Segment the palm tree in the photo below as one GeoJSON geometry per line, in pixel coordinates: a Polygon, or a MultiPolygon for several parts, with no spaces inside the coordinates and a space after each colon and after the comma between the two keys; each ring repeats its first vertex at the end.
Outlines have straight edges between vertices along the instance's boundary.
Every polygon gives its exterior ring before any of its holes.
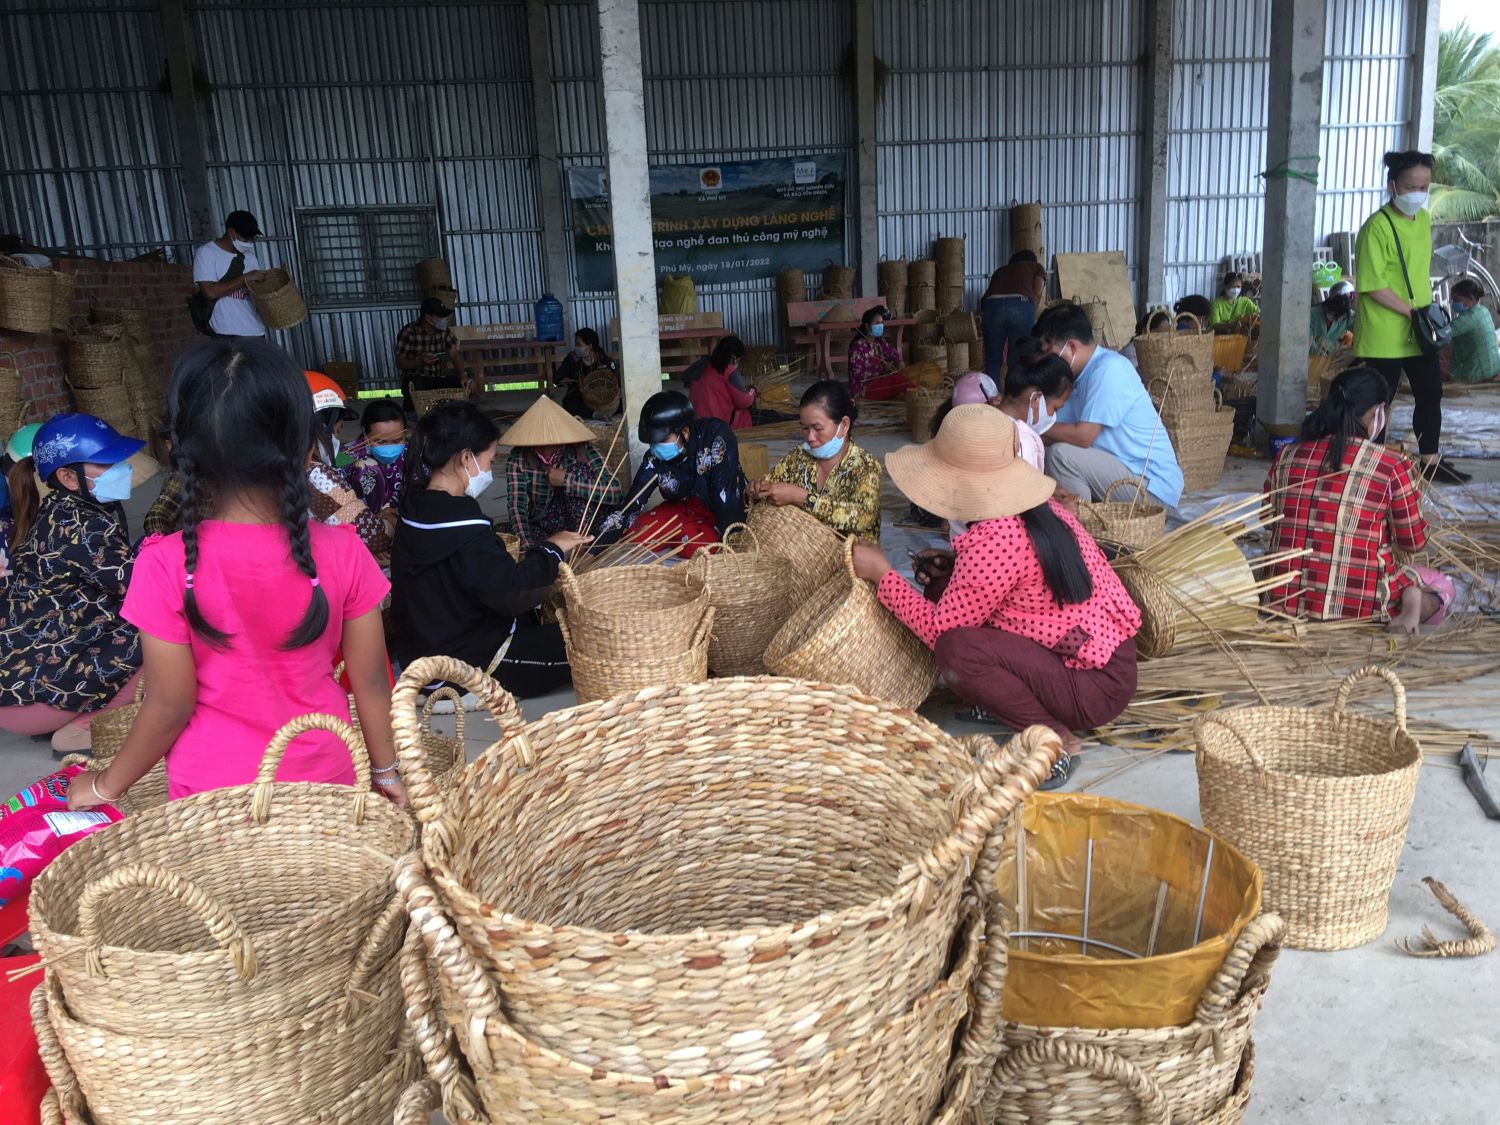
{"type": "Polygon", "coordinates": [[[1434,178],[1430,207],[1434,221],[1476,221],[1500,212],[1500,50],[1489,33],[1478,34],[1463,22],[1456,28],[1441,32],[1434,112],[1434,178]]]}

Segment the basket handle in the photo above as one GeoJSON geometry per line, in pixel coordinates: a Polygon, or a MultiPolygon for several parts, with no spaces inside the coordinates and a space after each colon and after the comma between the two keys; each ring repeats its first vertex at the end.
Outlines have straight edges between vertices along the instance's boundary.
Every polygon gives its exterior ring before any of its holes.
{"type": "Polygon", "coordinates": [[[1387,667],[1368,665],[1350,672],[1340,684],[1335,697],[1334,706],[1335,711],[1341,714],[1345,711],[1353,686],[1357,681],[1373,676],[1381,678],[1389,687],[1393,697],[1395,721],[1398,727],[1404,734],[1407,730],[1406,692],[1403,684],[1394,672],[1387,667]]]}
{"type": "Polygon", "coordinates": [[[1103,501],[1109,501],[1117,487],[1126,486],[1133,488],[1136,494],[1136,498],[1132,503],[1141,503],[1148,502],[1149,497],[1143,481],[1138,477],[1128,477],[1117,479],[1109,484],[1103,491],[1103,501]]]}
{"type": "Polygon", "coordinates": [[[854,547],[857,536],[849,534],[844,540],[842,546],[843,550],[844,564],[850,579],[856,582],[860,581],[855,570],[853,557],[854,553],[854,547]]]}
{"type": "Polygon", "coordinates": [[[40,1057],[52,1085],[51,1092],[62,1120],[67,1122],[87,1120],[84,1098],[75,1074],[58,1038],[50,1018],[47,983],[43,982],[35,987],[30,998],[30,1015],[40,1057]]]}
{"type": "Polygon", "coordinates": [[[566,602],[570,605],[580,604],[582,600],[581,588],[573,568],[568,563],[559,563],[555,585],[561,587],[566,602]]]}
{"type": "Polygon", "coordinates": [[[439,1107],[438,1088],[433,1080],[424,1078],[415,1081],[405,1087],[396,1104],[392,1125],[428,1125],[431,1119],[431,1112],[439,1107]]]}
{"type": "Polygon", "coordinates": [[[437,855],[447,855],[458,839],[458,825],[446,815],[445,806],[427,762],[417,704],[420,689],[433,681],[449,682],[474,693],[492,714],[503,738],[514,737],[516,755],[522,766],[529,766],[535,758],[517,702],[491,676],[465,663],[449,657],[433,656],[418,659],[405,668],[392,693],[392,725],[398,761],[411,808],[422,828],[422,846],[424,851],[430,846],[438,849],[437,855]]]}
{"type": "Polygon", "coordinates": [[[1285,923],[1277,914],[1265,913],[1251,920],[1242,931],[1215,975],[1205,987],[1195,1010],[1194,1022],[1216,1024],[1223,1022],[1232,1006],[1242,997],[1247,989],[1267,978],[1279,954],[1286,929],[1285,923]]]}
{"type": "MultiPolygon", "coordinates": [[[[721,539],[721,545],[727,543],[733,533],[742,532],[747,536],[750,542],[750,551],[760,551],[761,547],[758,537],[751,527],[745,522],[737,522],[726,527],[721,539]]],[[[737,554],[740,548],[732,548],[737,554]]]]}
{"type": "Polygon", "coordinates": [[[690,650],[699,649],[707,640],[712,632],[712,625],[715,614],[714,606],[709,606],[695,631],[689,647],[690,650]]]}
{"type": "Polygon", "coordinates": [[[978,764],[971,797],[951,831],[901,873],[900,884],[917,881],[909,909],[917,918],[931,910],[937,889],[964,859],[978,854],[993,833],[1023,801],[1030,797],[1063,753],[1061,738],[1050,728],[1036,724],[1015,736],[1003,751],[991,754],[978,764]]]}
{"type": "Polygon", "coordinates": [[[393,894],[389,903],[362,940],[354,958],[345,989],[344,1005],[340,1020],[342,1026],[353,1015],[355,1004],[371,997],[368,988],[371,975],[389,963],[390,957],[397,951],[390,948],[393,936],[404,941],[407,917],[405,902],[399,894],[393,894]]]}
{"type": "Polygon", "coordinates": [[[174,898],[203,924],[211,938],[228,953],[241,980],[250,981],[258,972],[257,956],[249,936],[229,911],[217,900],[188,878],[168,869],[150,863],[138,862],[115,868],[83,888],[77,903],[78,936],[84,943],[88,975],[96,977],[105,975],[102,957],[104,940],[100,930],[99,913],[103,902],[122,890],[138,887],[174,898]]]}
{"type": "Polygon", "coordinates": [[[995,1066],[992,1090],[997,1096],[1003,1086],[1026,1083],[1026,1072],[1042,1064],[1054,1063],[1087,1070],[1099,1078],[1115,1082],[1133,1096],[1140,1108],[1141,1118],[1145,1125],[1169,1125],[1171,1120],[1170,1107],[1165,1095],[1153,1078],[1120,1054],[1094,1045],[1060,1038],[1050,1038],[1030,1041],[1005,1052],[995,1066]]]}
{"type": "Polygon", "coordinates": [[[1261,756],[1252,746],[1240,731],[1228,723],[1220,716],[1211,713],[1200,716],[1195,722],[1205,725],[1212,724],[1220,727],[1231,734],[1237,741],[1256,770],[1263,773],[1267,772],[1267,768],[1261,756]]]}
{"type": "Polygon", "coordinates": [[[350,752],[355,774],[354,799],[354,825],[363,824],[372,784],[369,759],[362,735],[345,720],[329,714],[306,714],[293,719],[275,733],[264,754],[254,784],[252,800],[252,816],[256,824],[264,825],[269,820],[275,784],[275,775],[291,742],[304,733],[319,730],[335,734],[350,752]]]}
{"type": "Polygon", "coordinates": [[[464,1062],[465,1056],[481,1069],[492,1069],[485,1029],[490,1020],[505,1021],[489,979],[457,934],[438,894],[425,875],[420,860],[409,854],[396,864],[395,881],[412,922],[399,966],[408,1023],[412,1028],[428,1072],[442,1088],[444,1104],[459,1110],[457,1116],[485,1121],[482,1105],[464,1062]],[[461,1034],[452,1035],[436,1008],[432,987],[432,972],[440,973],[461,1011],[465,1026],[461,1034]],[[452,1038],[460,1038],[461,1053],[454,1053],[452,1038]]]}
{"type": "Polygon", "coordinates": [[[449,699],[453,701],[455,709],[455,740],[462,745],[466,739],[465,722],[465,714],[462,704],[462,695],[450,685],[444,684],[429,695],[422,708],[422,728],[428,733],[432,733],[431,720],[436,703],[442,699],[449,699]]]}
{"type": "Polygon", "coordinates": [[[1187,311],[1179,311],[1174,313],[1177,322],[1185,318],[1191,320],[1197,334],[1202,335],[1204,331],[1201,318],[1195,314],[1187,311]]]}

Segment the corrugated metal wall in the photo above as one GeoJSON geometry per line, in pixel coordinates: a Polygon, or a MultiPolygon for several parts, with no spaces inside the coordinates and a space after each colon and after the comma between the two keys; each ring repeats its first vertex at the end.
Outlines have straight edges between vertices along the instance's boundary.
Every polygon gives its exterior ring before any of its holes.
{"type": "MultiPolygon", "coordinates": [[[[1168,258],[1165,291],[1169,300],[1190,293],[1214,294],[1225,257],[1260,251],[1263,239],[1266,138],[1270,0],[1177,0],[1174,21],[1174,64],[1169,151],[1168,258]]],[[[1335,231],[1355,230],[1382,199],[1384,178],[1380,159],[1386,150],[1404,144],[1408,129],[1408,82],[1415,48],[1411,31],[1416,0],[1329,0],[1327,9],[1317,231],[1320,241],[1335,231]]]]}
{"type": "Polygon", "coordinates": [[[915,259],[929,256],[934,237],[964,235],[968,300],[980,297],[991,271],[1008,259],[1010,200],[1044,201],[1044,235],[1047,253],[1120,249],[1135,275],[1145,7],[1139,0],[1082,0],[1067,4],[1000,4],[984,0],[876,0],[877,54],[891,69],[877,118],[881,257],[915,259]]]}

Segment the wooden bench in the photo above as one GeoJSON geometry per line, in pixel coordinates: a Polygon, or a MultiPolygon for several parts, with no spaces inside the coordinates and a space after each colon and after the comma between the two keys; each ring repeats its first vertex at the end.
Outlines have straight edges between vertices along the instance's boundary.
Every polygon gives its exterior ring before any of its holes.
{"type": "Polygon", "coordinates": [[[483,390],[496,383],[514,382],[529,375],[537,379],[546,387],[551,385],[559,355],[570,346],[567,341],[544,341],[536,338],[534,322],[507,323],[452,326],[451,330],[458,341],[461,354],[483,390]]]}
{"type": "MultiPolygon", "coordinates": [[[[884,296],[861,298],[831,299],[787,303],[786,309],[788,325],[793,346],[807,349],[813,356],[820,378],[835,378],[835,365],[847,365],[847,345],[860,324],[860,319],[868,309],[886,306],[884,296]],[[857,314],[853,321],[830,321],[823,319],[829,311],[838,306],[847,306],[857,314]],[[834,337],[837,333],[841,347],[834,348],[834,337]]],[[[890,341],[899,352],[902,348],[905,327],[916,323],[914,318],[887,318],[883,321],[888,330],[895,329],[890,341]]]]}
{"type": "MultiPolygon", "coordinates": [[[[724,328],[722,312],[712,311],[683,314],[664,314],[659,316],[658,336],[660,344],[662,371],[666,373],[679,373],[711,351],[721,339],[732,334],[724,328]]],[[[617,348],[620,340],[620,322],[616,317],[611,323],[611,341],[617,348]]]]}

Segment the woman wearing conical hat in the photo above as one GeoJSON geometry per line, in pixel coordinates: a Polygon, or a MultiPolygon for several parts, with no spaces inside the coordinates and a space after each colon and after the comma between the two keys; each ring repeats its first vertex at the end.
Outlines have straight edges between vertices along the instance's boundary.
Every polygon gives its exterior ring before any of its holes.
{"type": "Polygon", "coordinates": [[[624,493],[619,479],[609,471],[599,450],[592,444],[595,434],[550,398],[541,396],[503,436],[499,444],[512,448],[507,464],[508,499],[512,526],[523,551],[560,531],[590,533],[593,526],[618,508],[624,493]]]}
{"type": "Polygon", "coordinates": [[[899,576],[878,548],[856,543],[853,559],[858,576],[877,583],[878,600],[933,650],[944,681],[960,698],[979,706],[1015,732],[1037,723],[1057,731],[1068,751],[1044,789],[1065,783],[1080,742],[1073,731],[1093,729],[1114,720],[1128,704],[1136,686],[1135,636],[1141,615],[1093,539],[1053,496],[1056,483],[1016,456],[1015,424],[1003,412],[979,404],[953,407],[930,443],[903,447],[886,457],[889,477],[912,502],[942,518],[964,524],[965,530],[954,538],[945,582],[932,571],[918,577],[926,592],[899,576]]]}

